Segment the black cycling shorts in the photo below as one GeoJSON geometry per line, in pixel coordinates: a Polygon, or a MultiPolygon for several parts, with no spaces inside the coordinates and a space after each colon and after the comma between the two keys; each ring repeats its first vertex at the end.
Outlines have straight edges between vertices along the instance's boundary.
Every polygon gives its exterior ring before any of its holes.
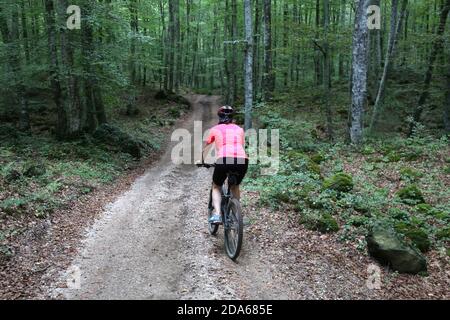
{"type": "Polygon", "coordinates": [[[213,175],[213,183],[219,186],[222,186],[227,177],[227,174],[231,172],[235,173],[237,180],[236,182],[238,186],[242,181],[247,173],[248,167],[248,159],[240,158],[219,158],[216,162],[215,169],[213,175]]]}

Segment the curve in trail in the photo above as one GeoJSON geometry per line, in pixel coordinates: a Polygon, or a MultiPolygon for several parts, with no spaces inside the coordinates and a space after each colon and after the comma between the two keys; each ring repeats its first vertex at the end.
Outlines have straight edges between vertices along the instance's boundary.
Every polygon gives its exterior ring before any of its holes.
{"type": "MultiPolygon", "coordinates": [[[[169,147],[158,163],[135,181],[130,190],[109,205],[104,213],[87,233],[81,252],[72,264],[81,270],[81,289],[58,289],[54,292],[65,299],[157,299],[200,298],[207,299],[236,297],[237,293],[233,285],[226,283],[227,276],[237,265],[231,262],[223,264],[224,260],[222,246],[222,237],[212,238],[207,234],[205,210],[211,173],[206,170],[200,170],[191,165],[177,165],[171,162],[171,147],[169,147]]],[[[192,133],[194,121],[203,121],[204,130],[212,125],[219,97],[199,96],[188,96],[191,101],[193,108],[192,116],[181,125],[192,133]]]]}
{"type": "MultiPolygon", "coordinates": [[[[368,296],[355,289],[363,287],[363,283],[341,264],[333,264],[327,259],[328,253],[317,250],[309,259],[302,253],[303,247],[291,248],[291,237],[300,237],[282,226],[286,218],[269,216],[272,220],[268,222],[255,212],[248,213],[257,223],[245,231],[243,248],[237,263],[232,262],[224,252],[222,228],[216,237],[210,236],[207,230],[206,208],[211,180],[211,171],[199,169],[192,165],[177,165],[171,162],[171,145],[156,165],[135,181],[131,188],[107,207],[105,211],[88,231],[79,254],[71,264],[81,270],[81,287],[77,289],[55,289],[49,294],[53,297],[67,299],[265,299],[344,298],[368,296]],[[269,227],[265,232],[269,237],[269,241],[258,240],[257,230],[263,225],[269,227]]],[[[194,121],[203,121],[204,130],[214,124],[219,97],[191,95],[189,97],[193,107],[192,116],[180,125],[192,132],[194,121]]]]}

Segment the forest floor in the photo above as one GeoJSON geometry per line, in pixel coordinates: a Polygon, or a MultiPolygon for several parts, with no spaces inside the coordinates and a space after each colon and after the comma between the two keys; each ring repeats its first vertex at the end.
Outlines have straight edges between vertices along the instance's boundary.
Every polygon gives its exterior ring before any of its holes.
{"type": "MultiPolygon", "coordinates": [[[[252,188],[251,184],[243,194],[244,214],[251,223],[246,227],[243,249],[237,263],[230,261],[224,252],[222,232],[214,238],[208,234],[205,211],[212,172],[189,165],[176,165],[170,160],[171,151],[170,144],[158,162],[148,162],[145,166],[148,170],[137,169],[114,183],[101,188],[77,202],[70,209],[52,215],[52,219],[31,229],[27,237],[22,238],[22,251],[8,263],[9,267],[2,270],[2,281],[16,277],[15,281],[7,280],[0,295],[9,298],[102,299],[390,299],[450,299],[448,288],[450,277],[447,258],[434,250],[427,254],[429,264],[427,277],[416,275],[400,275],[384,268],[381,275],[382,285],[380,290],[372,290],[367,287],[368,267],[375,262],[351,242],[342,241],[340,233],[323,234],[309,230],[298,222],[298,213],[286,204],[271,209],[260,201],[272,191],[252,188]],[[81,289],[69,289],[66,282],[74,267],[79,268],[81,275],[81,289]]],[[[219,97],[191,96],[193,107],[192,116],[175,125],[192,131],[194,120],[202,120],[205,128],[212,123],[219,97]]]]}

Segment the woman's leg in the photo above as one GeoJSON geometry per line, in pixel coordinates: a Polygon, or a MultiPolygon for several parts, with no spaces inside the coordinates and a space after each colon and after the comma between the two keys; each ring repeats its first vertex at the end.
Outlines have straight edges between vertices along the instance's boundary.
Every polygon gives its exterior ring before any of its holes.
{"type": "Polygon", "coordinates": [[[221,213],[221,198],[222,200],[221,191],[221,187],[213,183],[212,188],[212,198],[213,204],[215,211],[216,214],[220,215],[221,213]]]}
{"type": "Polygon", "coordinates": [[[231,187],[231,191],[235,199],[240,200],[240,189],[239,185],[234,185],[231,187]]]}

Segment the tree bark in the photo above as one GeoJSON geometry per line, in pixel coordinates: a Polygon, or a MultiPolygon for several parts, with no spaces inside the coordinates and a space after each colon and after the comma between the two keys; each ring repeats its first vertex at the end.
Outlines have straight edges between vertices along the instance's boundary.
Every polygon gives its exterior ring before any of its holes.
{"type": "Polygon", "coordinates": [[[244,0],[245,30],[246,45],[245,46],[245,130],[252,128],[252,116],[253,94],[253,39],[252,16],[252,11],[251,0],[244,0]]]}
{"type": "Polygon", "coordinates": [[[271,99],[273,94],[274,88],[274,78],[272,60],[272,30],[271,32],[272,17],[271,13],[272,11],[271,4],[271,0],[264,0],[264,16],[263,20],[264,32],[264,65],[263,86],[264,98],[266,101],[271,99]]]}
{"type": "Polygon", "coordinates": [[[444,113],[443,117],[444,127],[447,134],[450,134],[450,64],[447,68],[446,75],[446,92],[444,100],[444,113]]]}
{"type": "Polygon", "coordinates": [[[56,106],[57,115],[56,134],[59,139],[65,138],[67,119],[67,114],[62,99],[62,92],[60,80],[59,63],[57,53],[55,10],[53,0],[45,0],[45,7],[46,13],[45,17],[47,29],[48,43],[47,42],[50,68],[49,71],[54,102],[56,106]]]}
{"type": "Polygon", "coordinates": [[[361,144],[363,141],[363,123],[364,107],[366,103],[367,89],[367,66],[368,54],[367,41],[368,37],[367,18],[367,14],[368,0],[358,0],[355,15],[355,24],[353,36],[352,63],[351,101],[349,128],[350,134],[350,141],[354,144],[361,144]]]}

